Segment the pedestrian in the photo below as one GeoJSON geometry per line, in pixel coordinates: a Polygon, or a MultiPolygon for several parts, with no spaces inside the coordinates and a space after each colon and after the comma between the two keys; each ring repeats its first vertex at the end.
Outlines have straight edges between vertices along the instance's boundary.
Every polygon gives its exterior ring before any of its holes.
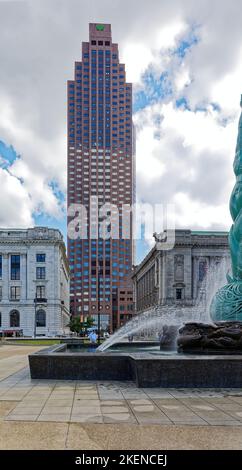
{"type": "Polygon", "coordinates": [[[94,331],[90,333],[88,337],[91,343],[92,344],[96,344],[97,340],[97,333],[96,335],[95,331],[94,331]]]}

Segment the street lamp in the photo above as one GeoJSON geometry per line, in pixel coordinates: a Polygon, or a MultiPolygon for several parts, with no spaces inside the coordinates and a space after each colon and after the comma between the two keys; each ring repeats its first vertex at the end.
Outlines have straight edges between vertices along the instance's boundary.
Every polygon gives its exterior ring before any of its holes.
{"type": "Polygon", "coordinates": [[[100,337],[100,278],[101,270],[99,254],[98,255],[98,345],[100,345],[101,338],[100,337]]]}
{"type": "MultiPolygon", "coordinates": [[[[103,259],[99,254],[99,240],[101,239],[100,236],[100,225],[98,228],[97,248],[97,252],[98,268],[98,343],[99,345],[101,341],[100,332],[101,327],[100,316],[100,282],[101,268],[100,261],[102,258],[102,262],[103,260],[103,259]]],[[[100,222],[102,222],[105,218],[104,216],[99,218],[100,222]]],[[[102,263],[102,275],[103,273],[103,268],[104,270],[103,263],[103,262],[102,263]]]]}
{"type": "Polygon", "coordinates": [[[34,302],[35,304],[35,308],[34,323],[34,338],[36,338],[36,329],[37,313],[37,289],[36,289],[34,302]]]}

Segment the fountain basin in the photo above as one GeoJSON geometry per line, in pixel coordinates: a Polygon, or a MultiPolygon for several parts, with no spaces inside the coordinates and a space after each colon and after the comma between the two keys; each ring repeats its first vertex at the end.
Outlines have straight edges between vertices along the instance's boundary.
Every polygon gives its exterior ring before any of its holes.
{"type": "Polygon", "coordinates": [[[189,388],[242,388],[242,358],[238,355],[194,355],[178,354],[174,352],[165,353],[156,351],[132,352],[67,352],[67,344],[61,344],[29,355],[30,374],[32,379],[65,380],[91,380],[134,381],[138,387],[189,388]]]}

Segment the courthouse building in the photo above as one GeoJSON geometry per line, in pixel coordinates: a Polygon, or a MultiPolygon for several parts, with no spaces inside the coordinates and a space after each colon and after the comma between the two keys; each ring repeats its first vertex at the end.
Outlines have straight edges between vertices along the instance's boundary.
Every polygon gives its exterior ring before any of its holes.
{"type": "Polygon", "coordinates": [[[196,305],[199,298],[206,294],[207,289],[206,282],[210,282],[207,273],[214,274],[216,279],[219,265],[225,272],[230,263],[230,258],[228,244],[228,236],[227,232],[211,232],[203,231],[199,232],[187,230],[175,230],[175,245],[173,249],[166,251],[158,251],[155,245],[140,264],[134,268],[133,277],[134,287],[135,307],[136,313],[140,313],[145,310],[158,305],[174,305],[187,307],[196,305]]]}
{"type": "Polygon", "coordinates": [[[28,336],[47,336],[60,335],[68,331],[67,325],[69,321],[69,270],[63,238],[59,230],[43,227],[37,227],[24,230],[14,229],[0,229],[0,333],[5,335],[22,334],[28,336]]]}

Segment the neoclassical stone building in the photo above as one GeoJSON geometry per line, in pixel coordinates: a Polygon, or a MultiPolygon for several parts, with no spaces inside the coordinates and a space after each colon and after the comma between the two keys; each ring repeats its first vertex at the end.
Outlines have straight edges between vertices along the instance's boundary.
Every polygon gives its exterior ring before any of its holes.
{"type": "Polygon", "coordinates": [[[69,270],[63,237],[59,230],[45,227],[37,227],[24,230],[14,229],[0,229],[0,333],[8,335],[12,333],[21,334],[28,336],[39,335],[49,336],[63,334],[66,330],[66,326],[69,321],[69,270]]]}
{"type": "Polygon", "coordinates": [[[176,230],[175,235],[175,245],[173,249],[166,251],[158,251],[155,245],[140,264],[134,268],[133,276],[135,309],[137,314],[154,306],[161,305],[167,305],[194,306],[201,295],[206,294],[204,285],[207,273],[217,269],[222,264],[228,267],[230,260],[227,232],[198,232],[187,230],[176,230]]]}

